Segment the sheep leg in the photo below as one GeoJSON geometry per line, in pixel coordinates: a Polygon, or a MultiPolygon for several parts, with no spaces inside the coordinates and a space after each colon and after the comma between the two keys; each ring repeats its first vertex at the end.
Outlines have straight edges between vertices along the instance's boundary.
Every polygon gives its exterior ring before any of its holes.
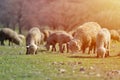
{"type": "Polygon", "coordinates": [[[4,40],[2,40],[1,43],[1,45],[5,45],[4,42],[4,40]]]}
{"type": "Polygon", "coordinates": [[[108,57],[110,53],[110,42],[108,42],[108,57]]]}
{"type": "Polygon", "coordinates": [[[90,54],[91,51],[93,47],[91,45],[89,48],[88,54],[90,54]]]}
{"type": "Polygon", "coordinates": [[[69,48],[67,43],[66,45],[67,49],[67,53],[69,53],[69,48]]]}
{"type": "Polygon", "coordinates": [[[10,39],[9,41],[9,47],[10,45],[10,39]]]}
{"type": "Polygon", "coordinates": [[[26,51],[26,55],[30,54],[28,52],[28,48],[26,51]]]}
{"type": "Polygon", "coordinates": [[[105,54],[107,53],[104,53],[102,57],[105,58],[105,54]]]}
{"type": "Polygon", "coordinates": [[[54,45],[54,51],[56,51],[56,47],[54,45]]]}
{"type": "Polygon", "coordinates": [[[96,52],[96,46],[94,44],[94,55],[96,52]]]}
{"type": "Polygon", "coordinates": [[[84,54],[85,52],[85,48],[83,46],[82,51],[84,54]]]}
{"type": "Polygon", "coordinates": [[[52,45],[52,51],[56,51],[55,45],[52,45]]]}
{"type": "Polygon", "coordinates": [[[97,52],[97,58],[99,58],[99,54],[97,52]]]}
{"type": "Polygon", "coordinates": [[[52,51],[54,51],[54,45],[52,45],[52,51]]]}
{"type": "Polygon", "coordinates": [[[59,44],[60,52],[63,53],[63,51],[62,44],[59,44]]]}
{"type": "Polygon", "coordinates": [[[36,49],[35,54],[37,54],[38,50],[37,51],[36,49]]]}

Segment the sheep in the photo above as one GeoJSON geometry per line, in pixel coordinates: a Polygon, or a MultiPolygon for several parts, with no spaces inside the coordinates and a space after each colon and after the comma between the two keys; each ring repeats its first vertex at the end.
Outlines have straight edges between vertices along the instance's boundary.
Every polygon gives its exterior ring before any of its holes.
{"type": "Polygon", "coordinates": [[[4,40],[9,40],[9,45],[10,47],[10,42],[12,42],[18,45],[20,45],[22,42],[22,40],[21,40],[16,32],[9,28],[2,28],[0,31],[0,37],[1,45],[5,45],[4,42],[4,40]]]}
{"type": "Polygon", "coordinates": [[[117,30],[117,31],[119,34],[120,37],[120,29],[117,30]]]}
{"type": "Polygon", "coordinates": [[[53,32],[52,30],[43,30],[42,32],[44,35],[44,41],[46,41],[50,34],[54,33],[53,32]]]}
{"type": "Polygon", "coordinates": [[[43,45],[44,42],[45,36],[41,31],[41,42],[43,45]]]}
{"type": "Polygon", "coordinates": [[[120,41],[120,37],[119,33],[115,30],[110,30],[111,38],[112,39],[118,41],[120,41]]]}
{"type": "Polygon", "coordinates": [[[69,53],[69,49],[72,53],[77,52],[78,52],[80,48],[78,44],[80,44],[78,42],[80,41],[76,39],[72,39],[71,41],[67,42],[68,50],[69,53]]]}
{"type": "Polygon", "coordinates": [[[32,43],[28,46],[26,46],[26,51],[27,49],[26,54],[26,55],[31,54],[37,54],[37,52],[38,46],[36,44],[32,43]]]}
{"type": "Polygon", "coordinates": [[[84,54],[87,47],[88,48],[89,48],[88,54],[90,54],[90,52],[93,48],[94,50],[94,54],[95,52],[96,40],[96,36],[98,32],[101,28],[99,24],[95,22],[88,22],[86,23],[85,23],[82,25],[78,27],[79,28],[75,30],[74,34],[73,38],[74,36],[74,38],[79,40],[79,43],[80,51],[81,49],[84,54]]]}
{"type": "Polygon", "coordinates": [[[82,26],[80,26],[68,32],[70,35],[74,36],[75,35],[75,31],[79,28],[82,26]]]}
{"type": "Polygon", "coordinates": [[[21,34],[18,34],[18,36],[21,40],[25,40],[25,36],[21,34]]]}
{"type": "Polygon", "coordinates": [[[40,28],[34,27],[30,29],[26,37],[26,54],[37,54],[37,51],[39,46],[41,42],[41,33],[39,29],[40,28]]]}
{"type": "Polygon", "coordinates": [[[110,52],[110,44],[111,36],[109,30],[106,28],[102,28],[98,33],[97,35],[96,42],[97,53],[97,57],[101,57],[104,58],[108,56],[109,56],[110,52]]]}
{"type": "MultiPolygon", "coordinates": [[[[56,31],[50,35],[47,39],[46,45],[45,45],[48,51],[50,49],[50,45],[52,45],[52,51],[56,51],[56,50],[55,46],[57,42],[59,44],[60,52],[63,53],[63,44],[68,44],[66,43],[73,39],[72,35],[71,35],[64,31],[56,31]]],[[[67,53],[68,51],[68,46],[67,48],[67,53]]]]}

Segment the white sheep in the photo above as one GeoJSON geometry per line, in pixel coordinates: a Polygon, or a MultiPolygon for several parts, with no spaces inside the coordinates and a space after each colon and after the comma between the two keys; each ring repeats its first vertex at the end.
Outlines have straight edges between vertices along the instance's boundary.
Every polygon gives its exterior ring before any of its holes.
{"type": "Polygon", "coordinates": [[[26,54],[36,54],[37,52],[38,46],[40,45],[41,41],[41,33],[39,29],[40,28],[34,27],[32,28],[31,28],[26,37],[26,50],[27,48],[26,54]]]}
{"type": "Polygon", "coordinates": [[[80,51],[81,49],[84,54],[86,49],[86,48],[90,48],[89,49],[88,53],[90,53],[91,50],[94,49],[94,54],[95,52],[96,40],[96,36],[98,32],[101,28],[99,24],[95,22],[89,22],[85,23],[79,27],[78,26],[78,30],[77,28],[76,31],[74,33],[74,38],[79,40],[80,51]]]}
{"type": "Polygon", "coordinates": [[[102,57],[103,58],[109,56],[110,50],[110,44],[111,36],[109,30],[105,28],[103,28],[98,32],[96,41],[97,53],[97,57],[102,57]]]}

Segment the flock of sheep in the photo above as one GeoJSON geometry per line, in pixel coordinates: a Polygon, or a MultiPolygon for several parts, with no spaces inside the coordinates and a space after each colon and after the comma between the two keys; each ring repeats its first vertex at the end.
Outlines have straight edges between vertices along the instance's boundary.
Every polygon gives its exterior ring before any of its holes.
{"type": "Polygon", "coordinates": [[[56,51],[56,44],[60,45],[59,46],[59,50],[62,54],[65,50],[68,52],[70,52],[71,50],[72,53],[80,51],[82,51],[82,53],[86,53],[85,52],[88,47],[88,54],[92,53],[96,53],[97,55],[97,57],[101,57],[104,58],[109,56],[110,54],[110,45],[111,39],[115,40],[120,41],[120,30],[109,30],[106,28],[101,28],[101,27],[98,23],[94,22],[87,22],[80,26],[76,29],[69,32],[56,30],[55,31],[51,30],[44,30],[42,32],[39,28],[35,27],[31,28],[26,36],[26,38],[22,35],[17,34],[16,32],[8,28],[2,28],[0,31],[0,37],[1,45],[4,45],[4,40],[8,40],[10,44],[10,42],[12,42],[18,45],[19,45],[23,42],[22,39],[25,39],[26,41],[26,54],[37,54],[40,45],[43,41],[45,42],[45,46],[47,50],[56,51]]]}

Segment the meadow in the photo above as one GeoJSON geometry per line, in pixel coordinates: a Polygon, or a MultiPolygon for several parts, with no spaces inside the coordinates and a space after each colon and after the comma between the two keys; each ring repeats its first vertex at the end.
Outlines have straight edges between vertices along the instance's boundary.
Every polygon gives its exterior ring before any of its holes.
{"type": "Polygon", "coordinates": [[[54,52],[46,51],[46,50],[43,45],[39,48],[41,48],[38,53],[37,55],[27,55],[25,54],[26,50],[24,45],[22,46],[15,46],[17,45],[11,46],[6,45],[4,46],[0,46],[0,80],[120,80],[120,46],[120,42],[118,42],[112,41],[110,55],[110,57],[104,58],[96,58],[96,54],[92,54],[88,55],[87,53],[83,54],[79,52],[80,53],[64,53],[54,52]],[[119,56],[117,56],[118,54],[119,56]]]}

